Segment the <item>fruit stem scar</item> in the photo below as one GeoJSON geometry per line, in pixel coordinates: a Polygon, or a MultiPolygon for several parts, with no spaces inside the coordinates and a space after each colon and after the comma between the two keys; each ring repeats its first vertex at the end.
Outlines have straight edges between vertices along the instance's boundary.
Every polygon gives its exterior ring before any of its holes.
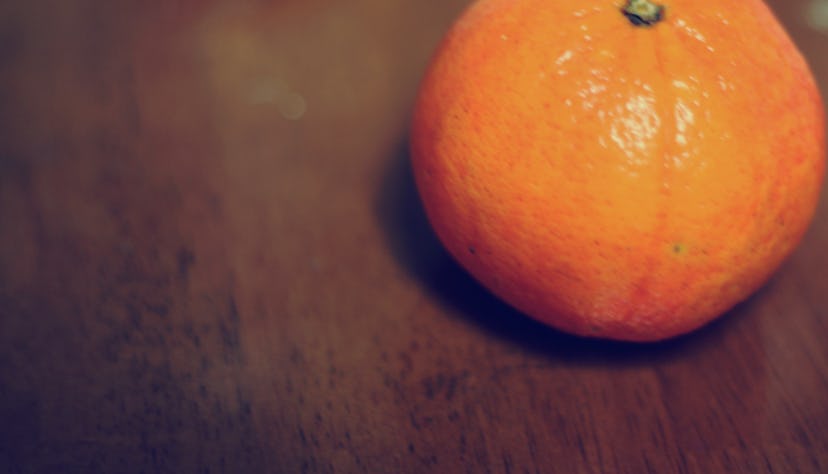
{"type": "Polygon", "coordinates": [[[640,27],[649,27],[654,25],[663,19],[665,7],[663,5],[657,4],[649,0],[627,0],[626,5],[622,8],[622,12],[630,21],[634,25],[640,27]]]}

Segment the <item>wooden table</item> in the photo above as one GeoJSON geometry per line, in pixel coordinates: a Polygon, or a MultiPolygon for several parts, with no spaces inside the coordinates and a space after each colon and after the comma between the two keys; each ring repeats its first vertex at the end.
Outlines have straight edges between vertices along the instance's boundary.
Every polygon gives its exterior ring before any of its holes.
{"type": "MultiPolygon", "coordinates": [[[[19,0],[0,5],[0,473],[503,472],[507,473],[828,472],[828,193],[801,247],[763,290],[719,321],[690,336],[652,346],[576,339],[533,323],[490,296],[449,260],[428,228],[408,171],[405,130],[416,87],[430,53],[466,0],[435,2],[400,0],[165,1],[19,0]]],[[[777,0],[773,4],[828,91],[828,34],[809,29],[801,16],[806,2],[777,0]]]]}

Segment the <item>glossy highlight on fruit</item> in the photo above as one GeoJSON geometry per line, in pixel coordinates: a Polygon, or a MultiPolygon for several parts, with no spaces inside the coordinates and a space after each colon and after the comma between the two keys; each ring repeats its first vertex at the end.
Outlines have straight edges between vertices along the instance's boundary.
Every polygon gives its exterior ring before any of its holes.
{"type": "Polygon", "coordinates": [[[760,0],[665,0],[657,4],[647,0],[613,1],[479,0],[468,8],[443,40],[423,80],[413,116],[410,146],[416,182],[431,225],[452,256],[489,290],[528,315],[561,330],[585,336],[638,341],[660,340],[688,332],[718,317],[759,288],[795,248],[813,216],[823,178],[825,162],[825,120],[821,97],[805,60],[767,7],[760,0]]]}

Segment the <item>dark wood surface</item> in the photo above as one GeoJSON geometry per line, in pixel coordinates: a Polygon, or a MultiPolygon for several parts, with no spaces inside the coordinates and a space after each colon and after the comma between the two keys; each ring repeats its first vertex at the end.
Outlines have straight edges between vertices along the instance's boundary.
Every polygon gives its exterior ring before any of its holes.
{"type": "MultiPolygon", "coordinates": [[[[824,195],[816,220],[799,249],[764,289],[721,320],[689,336],[652,346],[573,339],[530,321],[491,297],[449,260],[431,234],[413,188],[405,150],[408,116],[418,81],[432,49],[466,1],[425,2],[412,0],[178,1],[0,1],[0,473],[502,472],[507,473],[828,472],[828,198],[824,195]]],[[[828,34],[806,27],[803,0],[772,4],[805,52],[825,92],[828,88],[828,34]]]]}

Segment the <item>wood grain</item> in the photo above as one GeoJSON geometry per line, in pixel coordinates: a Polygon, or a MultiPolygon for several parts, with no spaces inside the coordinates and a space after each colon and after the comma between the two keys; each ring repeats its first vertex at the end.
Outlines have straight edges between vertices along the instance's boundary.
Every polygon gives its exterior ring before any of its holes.
{"type": "MultiPolygon", "coordinates": [[[[631,473],[654,472],[828,472],[828,200],[824,194],[816,220],[800,248],[764,289],[721,320],[690,336],[660,344],[634,345],[571,338],[526,319],[486,293],[447,257],[428,228],[408,170],[405,133],[412,100],[430,52],[465,3],[367,0],[106,2],[45,0],[0,3],[0,473],[490,472],[631,473]]],[[[828,89],[828,36],[805,27],[802,1],[772,4],[808,57],[824,91],[828,89]]]]}

